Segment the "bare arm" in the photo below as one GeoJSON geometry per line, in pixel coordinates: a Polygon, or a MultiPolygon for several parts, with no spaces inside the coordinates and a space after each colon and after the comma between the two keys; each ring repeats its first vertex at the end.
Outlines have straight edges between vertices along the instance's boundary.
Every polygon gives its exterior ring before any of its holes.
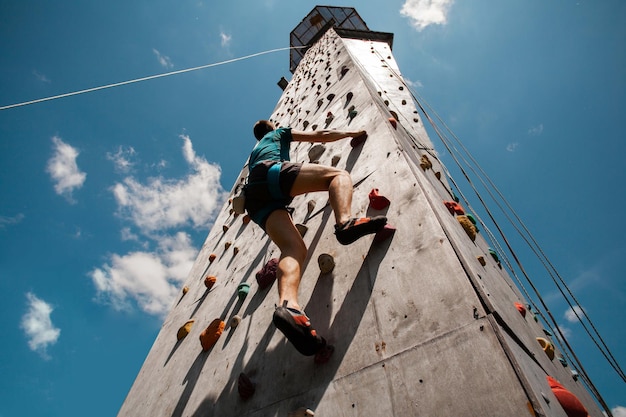
{"type": "Polygon", "coordinates": [[[292,130],[291,132],[293,141],[306,142],[331,142],[339,140],[344,138],[351,137],[357,137],[362,135],[366,133],[366,130],[354,131],[321,130],[308,132],[296,131],[292,130]]]}

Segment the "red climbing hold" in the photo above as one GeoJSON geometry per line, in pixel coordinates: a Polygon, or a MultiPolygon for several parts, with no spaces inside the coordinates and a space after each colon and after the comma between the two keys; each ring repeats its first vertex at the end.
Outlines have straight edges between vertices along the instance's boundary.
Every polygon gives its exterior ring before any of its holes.
{"type": "Polygon", "coordinates": [[[369,196],[370,205],[373,209],[378,210],[382,210],[386,208],[390,205],[390,200],[383,196],[378,194],[379,190],[375,188],[370,191],[369,196]]]}
{"type": "Polygon", "coordinates": [[[272,285],[276,279],[276,273],[278,265],[279,260],[276,258],[271,258],[256,274],[256,279],[260,289],[263,290],[272,285]]]}
{"type": "Polygon", "coordinates": [[[352,139],[350,143],[351,147],[353,148],[357,147],[362,144],[366,140],[368,136],[367,133],[365,133],[361,135],[352,139]]]}
{"type": "Polygon", "coordinates": [[[208,290],[209,290],[213,287],[217,280],[215,276],[209,276],[205,277],[204,283],[208,290]]]}
{"type": "Polygon", "coordinates": [[[571,392],[564,387],[564,386],[551,376],[546,376],[547,380],[555,396],[568,417],[588,417],[588,412],[580,400],[571,392]]]}
{"type": "Polygon", "coordinates": [[[516,302],[514,304],[516,308],[520,313],[524,318],[526,315],[526,310],[525,306],[522,303],[516,302]]]}
{"type": "Polygon", "coordinates": [[[212,263],[216,258],[216,254],[213,253],[209,255],[209,262],[212,263]]]}
{"type": "Polygon", "coordinates": [[[397,129],[397,120],[395,118],[391,117],[388,119],[390,123],[394,129],[397,129]]]}
{"type": "Polygon", "coordinates": [[[215,319],[200,335],[200,340],[202,347],[203,351],[208,351],[214,346],[221,335],[225,327],[225,323],[220,319],[215,319]]]}
{"type": "Polygon", "coordinates": [[[378,243],[386,240],[395,234],[396,230],[392,225],[388,224],[387,223],[384,227],[375,234],[373,241],[374,242],[378,243]]]}
{"type": "Polygon", "coordinates": [[[464,210],[460,204],[454,201],[445,201],[444,203],[452,215],[456,214],[459,215],[463,215],[465,214],[464,210]]]}
{"type": "Polygon", "coordinates": [[[253,396],[255,392],[256,386],[245,373],[241,372],[239,376],[238,381],[238,393],[242,399],[246,400],[253,396]]]}

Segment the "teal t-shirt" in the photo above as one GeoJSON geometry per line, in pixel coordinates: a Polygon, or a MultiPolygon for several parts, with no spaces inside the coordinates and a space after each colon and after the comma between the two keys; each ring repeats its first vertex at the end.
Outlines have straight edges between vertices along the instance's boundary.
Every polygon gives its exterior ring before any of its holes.
{"type": "Polygon", "coordinates": [[[289,161],[290,159],[289,153],[290,149],[290,144],[292,141],[291,128],[278,128],[266,134],[257,144],[250,155],[249,164],[249,169],[250,171],[261,162],[266,160],[281,161],[289,161]]]}

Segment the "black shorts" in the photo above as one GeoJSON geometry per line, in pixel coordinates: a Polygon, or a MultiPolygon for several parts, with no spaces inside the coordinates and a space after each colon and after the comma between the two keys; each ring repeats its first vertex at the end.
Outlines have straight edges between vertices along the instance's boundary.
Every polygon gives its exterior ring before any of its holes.
{"type": "Polygon", "coordinates": [[[292,187],[300,171],[302,163],[282,162],[281,166],[278,185],[283,198],[277,199],[271,195],[268,180],[268,169],[279,161],[263,161],[254,168],[249,174],[248,179],[248,183],[245,188],[245,207],[252,220],[265,230],[265,224],[267,219],[272,212],[279,209],[287,210],[287,207],[293,199],[290,195],[292,187]]]}

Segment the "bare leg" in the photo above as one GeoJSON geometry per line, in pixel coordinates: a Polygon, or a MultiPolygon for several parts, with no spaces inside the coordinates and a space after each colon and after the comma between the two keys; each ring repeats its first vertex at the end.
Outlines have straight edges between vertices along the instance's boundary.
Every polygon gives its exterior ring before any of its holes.
{"type": "Polygon", "coordinates": [[[292,188],[291,195],[296,196],[310,192],[321,191],[328,191],[330,203],[335,216],[336,223],[340,224],[349,220],[351,216],[351,211],[353,184],[349,173],[344,170],[334,168],[315,164],[303,164],[292,188]]]}
{"type": "Polygon", "coordinates": [[[298,301],[298,290],[301,278],[302,267],[305,261],[307,253],[307,248],[300,234],[294,225],[287,211],[283,210],[276,210],[269,215],[266,224],[266,230],[269,236],[272,240],[279,248],[281,253],[277,271],[279,298],[279,305],[283,305],[283,301],[287,301],[289,307],[300,309],[298,301]]]}

